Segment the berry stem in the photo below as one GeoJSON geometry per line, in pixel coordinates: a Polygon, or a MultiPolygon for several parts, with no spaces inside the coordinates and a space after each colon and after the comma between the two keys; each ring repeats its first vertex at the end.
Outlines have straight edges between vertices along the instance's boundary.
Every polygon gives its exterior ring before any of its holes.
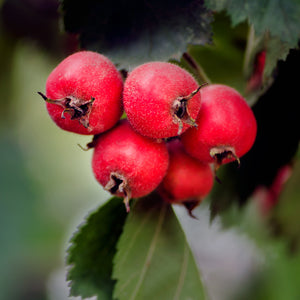
{"type": "Polygon", "coordinates": [[[251,56],[253,49],[257,44],[257,39],[255,36],[254,26],[252,24],[249,28],[247,38],[247,42],[246,47],[243,64],[243,72],[245,76],[248,76],[248,69],[250,64],[251,56]]]}
{"type": "Polygon", "coordinates": [[[199,219],[193,214],[193,210],[198,206],[201,201],[197,201],[196,200],[192,201],[187,201],[183,202],[183,204],[187,211],[190,217],[194,218],[195,219],[199,219]]]}
{"type": "Polygon", "coordinates": [[[91,141],[88,143],[87,143],[85,147],[84,147],[78,143],[77,145],[84,151],[87,151],[95,147],[97,143],[97,140],[99,136],[99,134],[95,135],[94,134],[92,141],[91,141]]]}
{"type": "Polygon", "coordinates": [[[208,77],[206,73],[205,73],[203,69],[188,52],[184,52],[182,57],[184,58],[186,62],[190,65],[190,67],[194,69],[196,73],[200,80],[201,80],[210,84],[211,82],[211,81],[208,77]]]}

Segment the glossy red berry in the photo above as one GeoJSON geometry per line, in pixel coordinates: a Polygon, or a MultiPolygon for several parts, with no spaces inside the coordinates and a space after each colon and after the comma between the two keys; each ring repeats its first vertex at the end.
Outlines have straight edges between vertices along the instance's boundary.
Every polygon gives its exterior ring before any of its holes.
{"type": "Polygon", "coordinates": [[[191,128],[181,136],[182,143],[189,154],[202,161],[208,163],[215,162],[217,167],[225,163],[235,160],[239,162],[239,158],[249,151],[255,140],[257,129],[256,119],[251,109],[243,97],[234,89],[226,85],[212,84],[201,89],[202,103],[201,111],[197,120],[198,128],[191,128]]]}
{"type": "Polygon", "coordinates": [[[76,133],[88,135],[98,134],[107,130],[116,124],[122,113],[122,93],[123,85],[122,78],[115,66],[108,58],[98,53],[90,51],[81,51],[67,57],[52,71],[47,80],[46,85],[46,95],[39,93],[47,102],[46,105],[49,114],[55,123],[62,129],[76,133]]]}
{"type": "Polygon", "coordinates": [[[200,203],[203,199],[212,189],[214,180],[214,175],[210,165],[206,163],[203,163],[187,154],[179,140],[175,140],[168,143],[168,149],[170,157],[169,167],[167,173],[158,189],[160,193],[166,201],[170,203],[185,204],[189,205],[194,204],[193,208],[200,203]]]}
{"type": "Polygon", "coordinates": [[[92,166],[95,177],[100,184],[104,187],[104,189],[115,195],[123,197],[127,210],[129,210],[129,199],[144,196],[153,191],[159,184],[165,175],[168,167],[169,157],[166,145],[163,141],[159,143],[152,139],[140,135],[133,130],[127,120],[122,120],[112,129],[100,135],[95,141],[95,147],[92,162],[92,166]]]}
{"type": "Polygon", "coordinates": [[[136,131],[143,135],[153,138],[165,138],[179,135],[191,126],[196,126],[194,120],[197,116],[199,112],[201,104],[201,99],[199,91],[199,86],[192,75],[177,65],[165,62],[151,62],[139,66],[130,73],[125,82],[124,87],[123,99],[124,107],[128,120],[136,131]]]}

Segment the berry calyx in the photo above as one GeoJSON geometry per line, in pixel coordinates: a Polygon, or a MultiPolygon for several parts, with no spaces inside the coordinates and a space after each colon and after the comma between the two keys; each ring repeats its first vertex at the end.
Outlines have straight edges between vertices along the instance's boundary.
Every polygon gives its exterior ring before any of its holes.
{"type": "Polygon", "coordinates": [[[239,158],[249,151],[255,140],[257,129],[257,124],[253,112],[243,97],[234,89],[228,86],[219,84],[212,84],[201,89],[202,103],[201,111],[197,119],[198,128],[192,128],[186,131],[181,137],[182,142],[187,152],[194,157],[204,162],[215,164],[216,171],[220,165],[234,161],[240,162],[239,158]]]}
{"type": "Polygon", "coordinates": [[[123,194],[125,207],[126,207],[126,211],[129,212],[130,210],[129,202],[131,198],[131,191],[128,180],[127,181],[126,177],[121,174],[117,172],[111,172],[110,174],[110,178],[106,185],[105,184],[104,189],[112,194],[123,194]]]}
{"type": "Polygon", "coordinates": [[[93,135],[101,133],[114,126],[120,118],[122,113],[122,98],[123,82],[120,74],[112,62],[106,57],[96,52],[88,51],[80,51],[69,56],[62,61],[50,74],[46,83],[46,94],[38,92],[46,102],[47,109],[50,116],[57,125],[64,130],[80,134],[89,135],[93,135]]]}
{"type": "Polygon", "coordinates": [[[235,160],[240,166],[240,160],[238,156],[236,155],[235,150],[233,147],[227,146],[222,146],[217,146],[210,149],[210,156],[214,158],[215,168],[216,171],[219,167],[219,166],[223,164],[224,160],[235,160]]]}
{"type": "Polygon", "coordinates": [[[199,85],[190,73],[178,66],[167,62],[151,62],[139,66],[129,73],[124,85],[123,101],[128,120],[135,130],[141,134],[153,138],[167,138],[179,135],[192,126],[197,126],[195,120],[199,112],[201,105],[201,97],[199,91],[202,86],[199,85]]]}
{"type": "Polygon", "coordinates": [[[135,198],[144,196],[155,190],[166,174],[169,162],[169,156],[165,142],[157,142],[154,140],[140,135],[133,130],[127,120],[122,120],[112,129],[100,135],[93,141],[94,147],[94,151],[92,161],[92,167],[96,180],[110,193],[124,198],[124,203],[128,212],[129,210],[129,202],[130,198],[135,198]]]}
{"type": "Polygon", "coordinates": [[[178,97],[178,98],[174,100],[172,107],[173,123],[178,123],[178,127],[177,136],[181,135],[183,128],[183,124],[187,124],[191,126],[192,127],[197,127],[197,123],[195,121],[191,116],[188,110],[188,102],[192,97],[198,93],[201,88],[207,84],[208,83],[205,83],[201,85],[195,90],[188,95],[184,97],[178,97]]]}
{"type": "Polygon", "coordinates": [[[38,92],[46,102],[55,104],[61,106],[63,109],[61,116],[62,119],[65,119],[65,113],[69,113],[71,120],[77,120],[86,128],[90,127],[89,126],[89,115],[91,111],[93,102],[94,102],[95,98],[92,98],[89,100],[78,99],[74,97],[70,96],[60,99],[55,100],[47,98],[47,96],[40,92],[38,92]]]}

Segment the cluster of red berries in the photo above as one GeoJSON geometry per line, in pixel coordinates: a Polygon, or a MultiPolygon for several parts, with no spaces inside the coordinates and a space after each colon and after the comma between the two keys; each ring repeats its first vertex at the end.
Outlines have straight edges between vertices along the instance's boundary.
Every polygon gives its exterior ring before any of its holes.
{"type": "Polygon", "coordinates": [[[149,62],[137,67],[123,80],[120,73],[109,59],[98,53],[89,51],[82,51],[71,55],[61,62],[49,75],[46,85],[46,95],[39,93],[44,99],[49,113],[54,122],[62,129],[80,134],[94,135],[93,141],[87,145],[94,148],[92,167],[96,180],[110,193],[124,198],[124,202],[129,212],[129,198],[138,198],[157,190],[168,203],[182,203],[192,210],[212,189],[215,170],[222,164],[237,160],[251,148],[254,142],[257,128],[256,121],[251,109],[239,93],[231,87],[215,84],[200,86],[191,74],[177,65],[165,62],[149,62]],[[124,109],[127,119],[120,120],[124,109]]]}

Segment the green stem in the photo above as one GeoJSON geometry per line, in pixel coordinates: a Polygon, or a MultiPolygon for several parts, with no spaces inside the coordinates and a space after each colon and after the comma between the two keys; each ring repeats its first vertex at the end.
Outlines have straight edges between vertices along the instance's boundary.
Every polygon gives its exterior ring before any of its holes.
{"type": "Polygon", "coordinates": [[[249,28],[247,39],[247,43],[245,53],[243,64],[243,73],[246,77],[247,73],[247,72],[250,62],[252,51],[255,46],[255,33],[253,25],[252,24],[249,28]]]}
{"type": "Polygon", "coordinates": [[[196,61],[188,52],[184,52],[186,53],[183,53],[183,57],[186,62],[196,71],[197,75],[201,80],[203,82],[208,83],[206,84],[210,84],[212,83],[208,76],[206,74],[203,69],[196,61]]]}

